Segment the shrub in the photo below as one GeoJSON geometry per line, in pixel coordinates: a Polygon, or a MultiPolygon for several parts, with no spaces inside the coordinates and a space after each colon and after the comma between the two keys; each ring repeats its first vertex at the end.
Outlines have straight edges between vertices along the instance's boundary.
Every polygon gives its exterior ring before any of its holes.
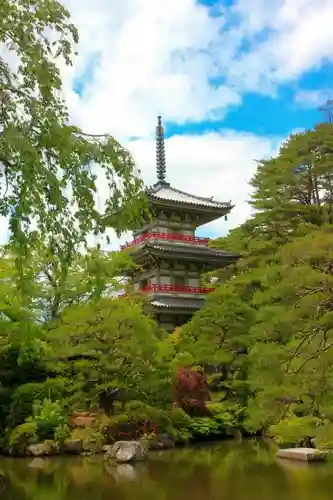
{"type": "Polygon", "coordinates": [[[32,444],[36,444],[38,441],[37,428],[37,424],[34,422],[27,422],[18,426],[12,431],[10,435],[9,446],[9,450],[10,454],[15,455],[25,455],[28,446],[32,444]]]}
{"type": "Polygon", "coordinates": [[[292,415],[283,420],[277,424],[273,425],[269,428],[269,434],[275,441],[278,445],[291,446],[303,445],[308,446],[311,440],[315,436],[317,428],[320,422],[314,417],[309,416],[299,417],[292,415]]]}
{"type": "Polygon", "coordinates": [[[36,424],[37,428],[37,434],[40,439],[53,439],[56,428],[67,426],[67,418],[62,407],[58,401],[53,401],[47,398],[45,398],[42,403],[38,402],[38,401],[34,403],[33,408],[33,416],[28,418],[28,422],[32,422],[36,424]]]}
{"type": "Polygon", "coordinates": [[[221,427],[219,423],[215,420],[211,418],[207,417],[193,417],[190,424],[189,428],[193,435],[193,436],[198,438],[212,436],[218,436],[221,432],[221,427]]]}
{"type": "Polygon", "coordinates": [[[20,386],[14,391],[11,402],[7,422],[10,427],[15,427],[25,421],[33,412],[33,406],[35,401],[41,401],[47,398],[54,401],[64,400],[68,395],[68,379],[58,377],[56,378],[50,378],[41,383],[39,382],[31,382],[20,386]]]}
{"type": "Polygon", "coordinates": [[[57,444],[62,445],[63,445],[66,440],[69,437],[70,433],[70,429],[68,425],[63,423],[54,429],[54,439],[57,444]]]}
{"type": "Polygon", "coordinates": [[[102,451],[103,443],[104,445],[105,440],[102,434],[99,430],[91,428],[77,428],[73,430],[68,438],[69,441],[81,441],[83,450],[87,452],[91,452],[96,453],[102,451]]]}
{"type": "Polygon", "coordinates": [[[210,398],[210,394],[205,380],[203,375],[197,371],[191,368],[178,368],[176,375],[175,388],[174,386],[175,401],[179,407],[183,408],[190,416],[201,416],[208,415],[209,413],[206,407],[206,403],[210,398]]]}
{"type": "Polygon", "coordinates": [[[177,443],[188,443],[192,437],[192,433],[190,429],[191,419],[187,413],[181,408],[176,407],[171,409],[169,413],[169,417],[171,422],[171,427],[168,432],[175,441],[177,443]]]}

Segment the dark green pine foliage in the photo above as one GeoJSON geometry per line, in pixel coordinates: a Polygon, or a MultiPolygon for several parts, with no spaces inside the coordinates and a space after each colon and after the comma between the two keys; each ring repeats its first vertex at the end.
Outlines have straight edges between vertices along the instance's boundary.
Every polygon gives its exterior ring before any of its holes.
{"type": "Polygon", "coordinates": [[[332,222],[333,140],[331,124],[324,123],[307,132],[291,136],[281,147],[276,158],[259,162],[256,174],[251,182],[253,192],[250,203],[256,210],[256,214],[224,238],[213,242],[213,246],[242,253],[243,257],[235,266],[217,273],[220,283],[207,300],[206,304],[181,331],[183,349],[194,353],[197,362],[202,364],[213,362],[223,388],[222,399],[235,397],[235,375],[241,372],[242,394],[246,394],[246,412],[243,425],[250,432],[263,431],[286,444],[309,444],[310,438],[315,436],[319,443],[333,443],[333,382],[332,270],[333,266],[332,244],[333,230],[332,222]]]}

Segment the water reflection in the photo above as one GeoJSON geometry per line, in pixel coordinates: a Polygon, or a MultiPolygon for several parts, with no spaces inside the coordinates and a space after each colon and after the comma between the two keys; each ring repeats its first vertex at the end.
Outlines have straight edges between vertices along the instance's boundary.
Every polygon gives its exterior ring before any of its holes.
{"type": "Polygon", "coordinates": [[[149,461],[135,465],[111,465],[104,461],[102,456],[70,458],[66,457],[51,459],[1,459],[0,466],[2,477],[0,484],[0,500],[111,500],[123,500],[133,498],[140,500],[259,500],[314,500],[328,500],[332,498],[333,484],[333,464],[310,466],[288,462],[277,462],[270,448],[263,443],[234,441],[212,446],[206,446],[153,453],[149,461]]]}

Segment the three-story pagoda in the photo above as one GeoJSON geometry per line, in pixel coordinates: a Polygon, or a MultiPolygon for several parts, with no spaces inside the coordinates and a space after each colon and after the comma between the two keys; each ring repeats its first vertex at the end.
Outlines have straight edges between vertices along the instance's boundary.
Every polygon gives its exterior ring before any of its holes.
{"type": "Polygon", "coordinates": [[[211,198],[205,198],[181,191],[171,186],[166,180],[166,172],[164,132],[160,116],[158,122],[156,129],[156,159],[157,183],[147,190],[152,217],[147,223],[133,234],[134,240],[122,246],[121,249],[130,248],[132,257],[142,270],[133,277],[133,286],[135,291],[141,291],[147,294],[152,311],[158,321],[164,328],[171,330],[189,320],[193,313],[201,307],[207,293],[211,292],[213,288],[206,288],[201,286],[201,274],[225,266],[236,260],[239,256],[208,247],[209,239],[195,236],[195,230],[201,226],[228,214],[233,207],[230,202],[219,202],[211,198]]]}

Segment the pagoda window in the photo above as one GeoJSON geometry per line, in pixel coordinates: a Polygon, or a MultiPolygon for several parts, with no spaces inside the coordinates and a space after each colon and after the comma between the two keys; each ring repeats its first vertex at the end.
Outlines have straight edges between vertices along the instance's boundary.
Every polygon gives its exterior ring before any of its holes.
{"type": "Polygon", "coordinates": [[[184,276],[180,275],[174,275],[172,281],[173,281],[173,285],[178,286],[185,286],[186,284],[186,280],[184,276]]]}
{"type": "Polygon", "coordinates": [[[146,279],[142,279],[144,280],[141,280],[140,284],[141,288],[143,288],[147,286],[148,284],[148,280],[146,279]]]}

